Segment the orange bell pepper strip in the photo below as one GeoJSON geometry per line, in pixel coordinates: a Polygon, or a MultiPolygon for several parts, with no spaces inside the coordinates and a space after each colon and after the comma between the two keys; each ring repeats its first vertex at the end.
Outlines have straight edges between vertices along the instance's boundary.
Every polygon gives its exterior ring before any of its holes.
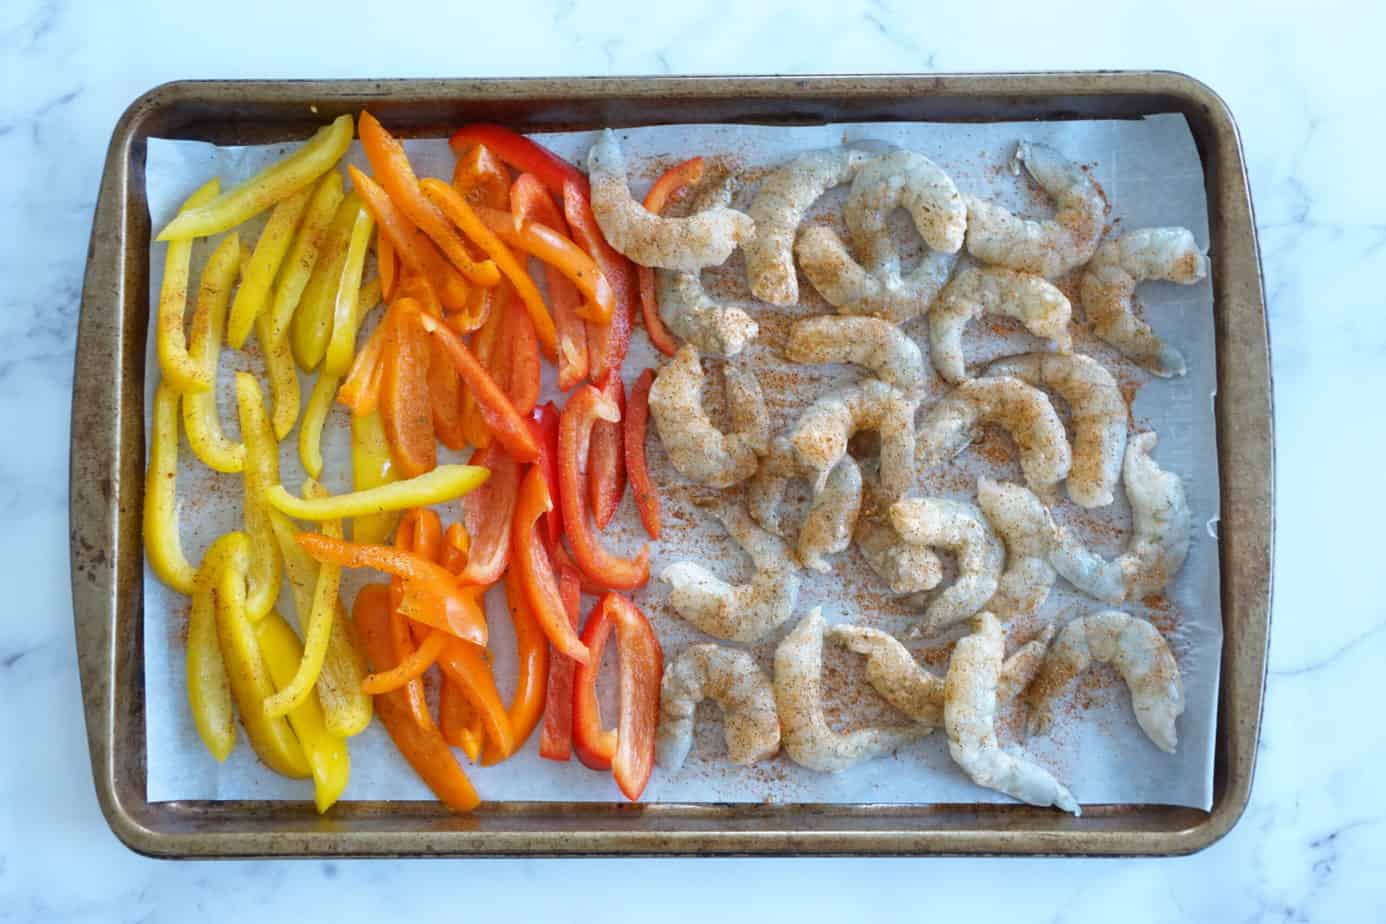
{"type": "Polygon", "coordinates": [[[480,757],[485,738],[479,714],[471,707],[462,688],[443,675],[439,693],[439,726],[445,740],[462,750],[473,763],[480,757]]]}
{"type": "Polygon", "coordinates": [[[360,347],[345,378],[338,389],[336,401],[351,410],[353,416],[362,417],[375,412],[379,405],[380,389],[384,371],[383,357],[386,337],[394,321],[388,311],[360,347]]]}
{"type": "Polygon", "coordinates": [[[449,325],[462,334],[470,333],[481,328],[492,314],[495,306],[501,302],[502,286],[487,288],[474,288],[469,295],[466,306],[462,310],[448,312],[445,317],[449,325]]]}
{"type": "Polygon", "coordinates": [[[593,259],[566,236],[543,224],[523,220],[511,213],[478,205],[474,211],[490,230],[500,237],[503,242],[557,270],[582,293],[585,303],[578,310],[579,317],[599,323],[607,323],[615,307],[615,296],[610,285],[598,269],[593,259]]]}
{"type": "Polygon", "coordinates": [[[452,574],[460,574],[465,567],[470,556],[471,542],[469,534],[461,522],[454,522],[448,526],[444,536],[441,562],[452,574]]]}
{"type": "Polygon", "coordinates": [[[520,480],[520,465],[506,455],[498,445],[475,451],[469,463],[489,468],[491,474],[486,483],[461,499],[463,522],[470,539],[469,551],[465,566],[457,578],[465,584],[490,585],[499,580],[509,564],[511,527],[520,480]]]}
{"type": "Polygon", "coordinates": [[[639,800],[653,769],[664,655],[656,635],[644,613],[624,596],[608,592],[591,615],[581,637],[593,655],[588,662],[577,666],[574,682],[574,747],[583,763],[595,769],[610,768],[621,792],[632,801],[639,800]],[[602,654],[614,627],[620,659],[620,703],[617,729],[603,728],[595,689],[602,654]]]}
{"type": "MultiPolygon", "coordinates": [[[[485,292],[497,294],[494,305],[485,321],[472,339],[472,349],[479,365],[490,374],[497,349],[500,343],[505,314],[504,307],[508,301],[507,287],[503,285],[485,292]]],[[[491,444],[491,433],[481,414],[480,407],[470,388],[465,388],[462,397],[462,428],[468,443],[477,448],[485,448],[491,444]]]]}
{"type": "Polygon", "coordinates": [[[391,309],[393,322],[385,337],[381,360],[383,369],[380,385],[379,409],[396,466],[404,477],[413,477],[431,471],[437,464],[436,447],[430,400],[428,377],[431,341],[411,318],[419,312],[417,303],[410,299],[399,299],[391,309]]]}
{"type": "MultiPolygon", "coordinates": [[[[551,400],[536,410],[530,421],[532,430],[541,447],[540,457],[534,464],[543,472],[551,499],[557,498],[559,490],[558,463],[558,444],[559,412],[556,406],[551,400]]],[[[554,508],[544,516],[547,543],[551,548],[560,540],[563,530],[561,504],[555,503],[554,508]]]]}
{"type": "Polygon", "coordinates": [[[398,689],[419,678],[434,664],[446,643],[448,636],[434,629],[420,645],[394,667],[382,672],[369,674],[362,680],[361,689],[365,694],[375,695],[398,689]]]}
{"type": "Polygon", "coordinates": [[[555,572],[544,542],[536,533],[536,521],[553,506],[542,471],[532,465],[521,483],[512,528],[511,566],[541,629],[559,653],[583,663],[589,658],[587,648],[581,642],[566,613],[555,572]]]}
{"type": "Polygon", "coordinates": [[[429,337],[429,352],[427,381],[433,430],[438,440],[450,449],[457,451],[468,445],[463,424],[463,391],[459,375],[437,340],[429,337]]]}
{"type": "MultiPolygon", "coordinates": [[[[396,299],[407,297],[415,301],[424,312],[434,317],[444,317],[444,310],[432,285],[421,275],[412,271],[408,271],[402,274],[397,286],[396,299]]],[[[470,300],[470,290],[466,296],[470,300]]]]}
{"type": "Polygon", "coordinates": [[[354,568],[369,567],[402,577],[404,581],[401,609],[411,618],[478,645],[485,645],[487,638],[486,618],[476,602],[444,567],[419,555],[388,546],[356,543],[332,538],[316,533],[302,533],[297,536],[298,544],[316,560],[354,568]]]}
{"type": "Polygon", "coordinates": [[[553,321],[540,293],[524,266],[509,249],[505,243],[492,232],[461,195],[449,184],[435,178],[426,178],[420,184],[423,194],[452,222],[492,260],[520,296],[533,322],[540,342],[546,354],[554,356],[556,348],[556,333],[553,321]]]}
{"type": "Polygon", "coordinates": [[[513,736],[512,749],[508,752],[502,751],[488,740],[482,754],[482,765],[493,765],[507,758],[527,741],[542,717],[544,711],[550,661],[549,643],[530,607],[517,573],[511,568],[505,574],[505,591],[516,637],[518,672],[514,693],[507,712],[513,736]]]}
{"type": "MultiPolygon", "coordinates": [[[[597,527],[604,530],[614,516],[624,495],[627,481],[625,458],[622,444],[623,424],[597,420],[593,425],[587,463],[589,499],[597,527]]],[[[625,415],[625,397],[623,384],[618,373],[609,371],[600,387],[603,395],[614,403],[623,419],[625,415]]]]}
{"type": "MultiPolygon", "coordinates": [[[[452,810],[459,812],[472,811],[479,803],[479,796],[456,760],[448,744],[435,728],[424,728],[413,719],[403,691],[395,690],[375,697],[375,710],[399,751],[439,799],[452,810]]],[[[380,671],[389,670],[397,663],[389,636],[389,612],[388,593],[384,585],[366,585],[357,595],[353,609],[353,617],[365,652],[374,669],[380,671]]]]}
{"type": "Polygon", "coordinates": [[[621,414],[614,402],[589,385],[578,389],[569,400],[560,417],[559,444],[559,461],[560,495],[565,532],[569,539],[576,564],[592,580],[609,588],[626,590],[643,586],[649,579],[649,547],[645,544],[633,559],[620,558],[609,552],[594,534],[587,517],[584,464],[587,460],[593,426],[597,419],[618,424],[621,414]]]}
{"type": "Polygon", "coordinates": [[[538,457],[539,449],[523,418],[505,394],[488,374],[458,335],[443,323],[415,310],[402,314],[402,321],[406,322],[411,319],[444,345],[447,354],[476,401],[487,426],[500,444],[517,462],[532,462],[538,457]]]}
{"type": "Polygon", "coordinates": [[[564,210],[573,238],[592,258],[612,289],[616,300],[610,320],[605,325],[588,322],[589,378],[597,382],[609,370],[620,368],[627,353],[635,299],[636,277],[633,264],[610,245],[600,231],[587,196],[580,187],[570,182],[563,187],[564,210]]]}
{"type": "Polygon", "coordinates": [[[659,497],[648,469],[645,451],[645,442],[649,412],[648,398],[654,377],[654,369],[645,369],[632,388],[623,419],[623,438],[627,477],[640,519],[647,534],[651,539],[659,539],[661,526],[659,497]]]}
{"type": "Polygon", "coordinates": [[[369,112],[363,111],[358,120],[358,134],[368,161],[380,184],[408,219],[434,242],[457,270],[473,284],[481,286],[493,286],[499,281],[500,272],[492,261],[474,261],[442,212],[422,194],[419,183],[402,145],[369,112]]]}
{"type": "MultiPolygon", "coordinates": [[[[488,747],[494,747],[507,756],[514,752],[516,745],[508,713],[497,689],[485,648],[450,638],[437,662],[447,680],[459,687],[471,707],[479,717],[488,747]]],[[[485,588],[471,588],[476,593],[484,592],[485,588]]]]}
{"type": "MultiPolygon", "coordinates": [[[[539,751],[541,758],[559,761],[569,761],[572,751],[572,734],[574,707],[573,685],[576,662],[560,653],[552,651],[539,751]]],[[[577,632],[580,616],[580,579],[576,568],[565,563],[559,566],[560,595],[573,630],[577,632]]]]}
{"type": "Polygon", "coordinates": [[[506,390],[517,412],[523,415],[529,415],[537,404],[541,388],[541,364],[534,327],[528,315],[511,301],[506,309],[504,321],[504,353],[509,367],[506,390]]]}
{"type": "Polygon", "coordinates": [[[494,155],[484,144],[477,144],[460,154],[453,175],[453,185],[472,205],[482,205],[494,208],[505,208],[511,184],[509,172],[501,160],[494,155]]]}
{"type": "MultiPolygon", "coordinates": [[[[441,521],[435,512],[427,508],[412,508],[403,515],[396,529],[393,545],[400,550],[417,554],[426,559],[437,560],[441,542],[441,521]]],[[[394,575],[389,583],[390,612],[390,631],[396,657],[401,663],[408,660],[416,648],[409,619],[399,611],[404,597],[403,580],[394,575]]],[[[433,727],[434,720],[428,704],[423,683],[419,677],[408,681],[404,686],[408,704],[415,719],[423,728],[433,727]]]]}
{"type": "MultiPolygon", "coordinates": [[[[557,350],[557,383],[560,390],[566,391],[587,378],[589,364],[586,326],[579,312],[582,307],[582,297],[577,288],[557,267],[546,263],[544,267],[546,289],[555,324],[558,341],[557,350]]],[[[510,189],[510,211],[517,220],[546,226],[561,235],[568,236],[568,226],[552,197],[533,174],[525,173],[518,176],[510,189]]]]}
{"type": "MultiPolygon", "coordinates": [[[[647,194],[643,203],[647,210],[656,215],[662,214],[669,201],[687,188],[700,182],[704,174],[704,158],[695,157],[670,168],[657,179],[647,194]]],[[[651,342],[664,354],[673,356],[677,349],[677,342],[664,324],[658,310],[655,288],[655,276],[653,267],[637,266],[637,276],[639,296],[644,323],[651,342]]]]}
{"type": "Polygon", "coordinates": [[[382,298],[388,302],[393,296],[394,290],[399,268],[398,261],[391,238],[385,234],[377,234],[377,270],[380,278],[382,298]]]}
{"type": "Polygon", "coordinates": [[[459,128],[449,139],[449,144],[460,157],[476,144],[483,146],[516,171],[533,174],[556,195],[561,195],[565,182],[575,183],[584,195],[588,194],[588,179],[572,165],[541,145],[507,127],[488,123],[472,123],[459,128]]]}

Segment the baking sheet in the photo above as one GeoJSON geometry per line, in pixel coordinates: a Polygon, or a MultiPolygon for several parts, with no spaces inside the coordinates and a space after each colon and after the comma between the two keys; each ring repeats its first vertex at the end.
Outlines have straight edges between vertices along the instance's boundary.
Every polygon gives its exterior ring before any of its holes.
{"type": "MultiPolygon", "coordinates": [[[[1139,292],[1155,330],[1185,353],[1191,373],[1172,382],[1149,378],[1075,324],[1075,348],[1103,360],[1133,397],[1133,425],[1160,433],[1156,462],[1185,479],[1196,530],[1187,562],[1165,597],[1128,608],[1153,620],[1167,635],[1183,672],[1188,707],[1178,723],[1179,749],[1172,757],[1150,745],[1133,721],[1126,692],[1111,669],[1097,668],[1077,684],[1049,735],[1029,740],[1026,748],[1087,803],[1151,803],[1210,808],[1221,639],[1216,519],[1219,503],[1212,396],[1215,380],[1211,285],[1206,281],[1190,288],[1150,283],[1139,292]]],[[[745,205],[763,169],[799,152],[846,142],[882,141],[921,150],[949,171],[962,191],[991,196],[1028,215],[1047,215],[1043,196],[1005,168],[1017,139],[1045,141],[1088,166],[1109,197],[1113,231],[1158,224],[1189,226],[1201,243],[1209,239],[1202,165],[1183,117],[1163,114],[1138,120],[971,124],[875,123],[801,127],[707,125],[638,127],[620,132],[638,196],[661,167],[696,153],[714,156],[713,169],[731,169],[745,180],[735,203],[745,205]]],[[[941,730],[893,755],[832,776],[802,769],[783,756],[748,769],[725,761],[715,706],[700,710],[698,739],[685,767],[674,775],[656,768],[644,801],[903,803],[1007,801],[972,784],[952,765],[941,730]]],[[[148,799],[306,799],[310,783],[283,779],[261,766],[243,740],[224,764],[217,764],[199,743],[186,704],[182,642],[188,603],[145,573],[147,792],[148,799]]],[[[682,483],[653,438],[648,451],[665,503],[666,534],[652,549],[653,574],[681,558],[701,560],[732,581],[745,577],[750,565],[709,516],[708,506],[740,499],[682,483]]],[[[233,185],[282,153],[283,146],[224,148],[192,141],[149,140],[146,180],[153,229],[161,228],[188,194],[213,174],[233,185]]],[[[805,282],[801,305],[783,310],[758,305],[762,336],[745,354],[759,372],[777,426],[786,425],[816,395],[857,375],[849,368],[794,367],[777,358],[789,322],[827,310],[805,282]]],[[[468,768],[485,799],[610,802],[620,798],[608,775],[538,759],[536,734],[518,756],[499,768],[468,768]]],[[[830,622],[858,622],[902,634],[916,619],[901,601],[890,599],[853,549],[837,557],[833,576],[806,575],[799,611],[821,604],[830,622]]],[[[240,477],[210,473],[183,444],[180,454],[179,491],[185,550],[193,561],[216,536],[239,525],[240,477]]],[[[351,742],[352,776],[346,799],[432,799],[376,724],[351,742]]],[[[973,499],[978,474],[1020,480],[1006,439],[991,433],[979,446],[921,478],[922,492],[973,499]]],[[[825,658],[833,722],[898,721],[862,681],[859,659],[828,646],[825,658]]],[[[1103,511],[1085,512],[1063,501],[1054,512],[1106,556],[1118,553],[1130,520],[1124,500],[1103,511]]],[[[669,658],[703,637],[671,612],[665,586],[656,581],[635,596],[653,620],[669,658]]],[[[970,362],[1037,348],[1037,342],[1007,322],[971,324],[964,344],[970,362]]],[[[1101,608],[1060,581],[1036,618],[1012,624],[1010,648],[1026,640],[1042,623],[1101,608]]],[[[349,434],[345,413],[335,409],[324,432],[325,482],[333,491],[349,489],[349,434]]],[[[508,691],[515,666],[507,618],[498,591],[489,599],[497,680],[508,691]]],[[[233,369],[264,371],[253,343],[245,353],[224,350],[219,381],[225,427],[237,433],[229,386],[233,369]]],[[[454,158],[442,139],[406,143],[419,174],[449,176],[454,158]]],[[[747,298],[740,254],[705,277],[715,294],[747,298]]],[[[643,538],[629,499],[611,527],[609,544],[629,551],[643,538]]],[[[543,142],[575,161],[584,157],[593,133],[545,134],[543,142]]],[[[282,481],[294,489],[303,477],[293,434],[281,447],[282,481]]],[[[659,358],[638,332],[625,368],[629,380],[659,358]]],[[[943,672],[949,637],[931,645],[916,644],[923,662],[943,672]]],[[[151,313],[157,301],[164,247],[151,250],[151,313]]],[[[1002,742],[1017,740],[1022,717],[1015,709],[1003,711],[1002,742]]],[[[764,667],[787,627],[751,649],[764,667]]],[[[820,201],[815,218],[832,221],[839,193],[820,201]]],[[[717,404],[717,363],[708,362],[711,404],[717,404]]],[[[200,241],[194,252],[195,273],[214,244],[200,241]]],[[[148,394],[157,377],[150,328],[148,394]]],[[[946,390],[935,378],[926,403],[946,390]]],[[[348,600],[365,575],[348,580],[348,600]]],[[[347,158],[364,166],[358,145],[347,158]]],[[[241,230],[248,245],[259,225],[241,230]]],[[[917,321],[907,329],[923,341],[917,321]]],[[[286,590],[280,607],[293,609],[286,590]]]]}

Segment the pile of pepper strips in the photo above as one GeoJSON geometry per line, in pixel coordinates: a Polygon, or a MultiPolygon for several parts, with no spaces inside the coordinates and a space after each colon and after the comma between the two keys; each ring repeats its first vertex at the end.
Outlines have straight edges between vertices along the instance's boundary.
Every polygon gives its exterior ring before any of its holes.
{"type": "MultiPolygon", "coordinates": [[[[170,244],[157,328],[161,372],[147,488],[145,538],[152,569],[168,584],[194,597],[189,632],[189,696],[200,735],[220,760],[234,745],[233,696],[256,754],[282,774],[313,777],[320,811],[344,789],[349,762],[344,741],[378,715],[406,759],[450,808],[467,811],[479,801],[449,745],[488,765],[513,755],[542,721],[540,755],[611,772],[624,795],[637,800],[652,770],[663,652],[644,613],[622,594],[648,581],[648,548],[627,559],[607,551],[600,538],[630,483],[643,525],[657,539],[660,507],[644,461],[650,369],[639,377],[627,405],[621,374],[637,299],[653,344],[667,354],[676,346],[656,313],[651,270],[635,267],[606,242],[591,212],[586,177],[553,153],[500,125],[467,125],[449,140],[459,157],[452,181],[416,177],[400,143],[364,111],[358,129],[372,173],[347,167],[354,193],[344,194],[336,165],[351,138],[351,117],[343,116],[294,153],[224,195],[213,182],[196,193],[159,237],[170,244]],[[246,530],[221,537],[194,570],[178,547],[174,485],[179,400],[192,449],[211,468],[244,474],[246,530]],[[353,493],[330,498],[311,478],[298,498],[278,483],[277,445],[297,422],[299,395],[289,356],[301,369],[320,371],[300,427],[298,451],[312,479],[321,474],[320,434],[333,396],[353,414],[353,493]],[[242,373],[236,383],[243,444],[228,440],[215,416],[215,378],[222,323],[230,346],[241,348],[253,328],[262,348],[275,409],[267,416],[255,377],[242,373]],[[490,671],[482,596],[503,580],[519,650],[519,675],[511,704],[504,705],[490,671]],[[182,334],[192,239],[219,233],[273,207],[249,260],[240,261],[235,230],[223,240],[204,270],[189,348],[182,334]],[[390,585],[366,585],[353,605],[355,640],[375,671],[366,677],[337,596],[340,567],[371,567],[391,575],[390,585]],[[620,710],[616,729],[603,728],[596,699],[597,670],[613,628],[620,656],[620,710]],[[281,570],[286,570],[305,626],[304,642],[273,610],[281,570]],[[541,357],[553,360],[567,404],[538,406],[541,357]],[[437,465],[436,445],[474,449],[469,466],[437,465]],[[436,664],[442,673],[436,720],[424,695],[423,675],[436,664]],[[461,520],[445,526],[429,505],[461,496],[461,520]],[[360,323],[382,296],[387,307],[374,331],[357,347],[360,323]],[[365,254],[374,231],[379,280],[362,281],[365,254]],[[542,262],[547,302],[527,272],[529,256],[542,262]],[[578,607],[583,591],[601,596],[583,626],[578,607]],[[322,532],[299,532],[290,518],[322,522],[322,532]],[[226,306],[237,266],[241,282],[228,316],[226,306]],[[352,542],[342,539],[341,518],[352,518],[352,542]],[[381,544],[402,509],[392,546],[381,544]]],[[[697,157],[666,173],[645,201],[654,212],[702,173],[697,157]]]]}

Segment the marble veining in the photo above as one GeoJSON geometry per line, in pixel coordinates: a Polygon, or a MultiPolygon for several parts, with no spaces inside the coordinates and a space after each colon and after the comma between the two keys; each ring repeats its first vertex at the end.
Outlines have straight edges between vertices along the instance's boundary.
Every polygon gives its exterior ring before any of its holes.
{"type": "Polygon", "coordinates": [[[366,919],[431,912],[513,916],[519,894],[530,917],[573,918],[574,885],[665,917],[694,906],[682,899],[697,888],[698,918],[852,917],[878,908],[883,917],[1034,921],[1386,921],[1386,820],[1378,785],[1386,755],[1376,688],[1386,659],[1386,580],[1375,526],[1386,519],[1386,498],[1373,477],[1386,451],[1379,396],[1386,393],[1386,328],[1380,321],[1386,238],[1378,154],[1386,137],[1376,123],[1386,83],[1377,64],[1386,17],[1381,4],[1345,2],[1309,15],[1302,4],[1276,0],[1247,9],[1187,0],[1093,10],[1072,0],[931,7],[874,0],[629,5],[581,0],[513,0],[500,18],[463,3],[409,11],[380,42],[378,3],[268,4],[209,18],[185,0],[140,5],[11,0],[0,7],[0,215],[0,434],[0,564],[9,609],[0,633],[0,921],[186,921],[366,919]],[[366,862],[167,864],[131,855],[105,829],[91,788],[70,619],[66,517],[66,457],[75,319],[94,199],[111,126],[134,96],[163,81],[187,77],[280,77],[964,71],[1117,67],[1182,69],[1206,81],[1229,101],[1243,132],[1259,223],[1275,353],[1279,485],[1276,602],[1262,746],[1251,806],[1225,840],[1194,857],[1165,860],[806,860],[366,862]]]}

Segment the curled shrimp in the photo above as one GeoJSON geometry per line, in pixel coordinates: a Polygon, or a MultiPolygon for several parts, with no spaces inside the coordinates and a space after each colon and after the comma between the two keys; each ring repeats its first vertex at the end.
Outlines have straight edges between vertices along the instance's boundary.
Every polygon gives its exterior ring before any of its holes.
{"type": "Polygon", "coordinates": [[[887,520],[875,515],[859,517],[853,537],[858,549],[870,568],[887,583],[891,592],[900,595],[916,594],[935,588],[942,580],[942,565],[937,555],[927,546],[909,544],[903,540],[887,520]]]}
{"type": "Polygon", "coordinates": [[[861,470],[853,458],[844,455],[831,470],[820,488],[816,491],[798,534],[797,549],[800,561],[805,567],[826,574],[831,569],[826,557],[844,551],[850,544],[862,502],[863,484],[861,470]]]}
{"type": "Polygon", "coordinates": [[[721,707],[728,757],[734,764],[749,765],[775,755],[780,745],[780,730],[772,684],[747,651],[711,644],[698,644],[688,648],[666,666],[661,687],[659,724],[656,737],[656,760],[670,772],[682,767],[691,748],[697,707],[704,699],[711,698],[721,707]]]}
{"type": "Polygon", "coordinates": [[[1018,172],[1021,164],[1039,186],[1056,202],[1057,210],[1053,220],[1039,221],[1021,219],[999,205],[974,197],[967,198],[968,214],[966,245],[968,253],[983,262],[1052,279],[1088,261],[1097,247],[1104,225],[1106,203],[1099,188],[1088,175],[1048,145],[1021,141],[1011,163],[1012,172],[1018,172]]]}
{"type": "Polygon", "coordinates": [[[1027,695],[1031,711],[1029,734],[1042,734],[1053,722],[1054,702],[1076,678],[1094,662],[1111,664],[1120,673],[1129,690],[1136,720],[1149,739],[1163,751],[1173,753],[1177,744],[1176,720],[1185,707],[1181,676],[1177,663],[1161,633],[1149,622],[1115,610],[1105,610],[1071,620],[1058,635],[1027,695]]]}
{"type": "Polygon", "coordinates": [[[780,435],[771,440],[768,453],[762,458],[755,474],[747,484],[746,493],[747,504],[751,516],[762,528],[778,536],[783,536],[785,531],[780,519],[780,507],[789,481],[800,475],[800,469],[792,447],[787,437],[780,435]]]}
{"type": "Polygon", "coordinates": [[[958,578],[928,605],[918,634],[935,633],[975,615],[996,592],[1005,557],[1005,548],[980,511],[969,504],[945,498],[905,498],[892,505],[889,514],[892,525],[905,542],[951,552],[957,558],[958,578]]]}
{"type": "Polygon", "coordinates": [[[963,331],[967,324],[985,314],[1003,315],[1020,320],[1032,335],[1049,339],[1053,349],[1066,353],[1071,350],[1072,342],[1068,330],[1072,310],[1068,298],[1051,283],[1041,277],[997,267],[974,267],[961,271],[947,284],[929,313],[930,355],[936,369],[947,382],[956,383],[967,377],[962,348],[963,331]]]}
{"type": "Polygon", "coordinates": [[[1018,379],[1004,376],[967,379],[928,408],[917,429],[916,464],[921,472],[948,460],[966,448],[975,439],[979,424],[993,421],[1008,430],[1017,446],[1022,471],[1031,487],[1043,497],[1051,494],[1054,487],[1068,475],[1071,465],[1071,450],[1061,421],[1047,395],[1018,379]]]}
{"type": "Polygon", "coordinates": [[[874,270],[868,270],[855,260],[845,244],[831,227],[815,224],[804,229],[795,245],[795,253],[805,274],[822,297],[842,314],[878,317],[897,324],[905,322],[925,312],[943,287],[956,262],[956,255],[937,251],[928,251],[915,268],[902,275],[894,261],[874,270]]]}
{"type": "Polygon", "coordinates": [[[853,236],[863,247],[868,267],[875,268],[889,265],[896,258],[886,220],[897,207],[908,211],[919,234],[933,251],[955,254],[962,246],[967,223],[967,207],[950,177],[925,155],[905,150],[894,150],[879,155],[858,169],[844,207],[844,216],[853,236]]]}
{"type": "MultiPolygon", "coordinates": [[[[851,625],[838,625],[829,630],[829,638],[851,651],[866,656],[866,676],[873,689],[890,704],[920,724],[933,728],[943,724],[945,682],[921,666],[901,641],[877,629],[851,625]]],[[[1036,638],[1019,649],[1003,663],[997,687],[997,702],[1003,705],[1010,702],[1026,688],[1039,670],[1054,630],[1050,625],[1036,638]]]]}
{"type": "Polygon", "coordinates": [[[1081,814],[1080,808],[1070,792],[1042,767],[1001,747],[995,731],[995,717],[1004,651],[1004,636],[995,615],[984,611],[974,621],[974,632],[958,640],[952,653],[945,682],[943,717],[952,758],[975,783],[1037,806],[1054,806],[1077,815],[1081,814]]]}
{"type": "Polygon", "coordinates": [[[1187,228],[1163,227],[1131,231],[1100,246],[1085,270],[1081,285],[1082,304],[1096,335],[1154,374],[1165,377],[1184,375],[1186,364],[1178,350],[1164,343],[1134,311],[1134,294],[1138,283],[1149,280],[1162,280],[1185,285],[1195,284],[1207,275],[1208,260],[1187,228]]]}
{"type": "Polygon", "coordinates": [[[851,363],[865,367],[878,379],[908,394],[918,389],[924,382],[925,371],[923,355],[915,342],[896,325],[877,318],[826,315],[802,320],[794,324],[790,332],[785,351],[787,358],[798,364],[851,363]]]}
{"type": "Polygon", "coordinates": [[[825,772],[838,772],[863,761],[886,755],[927,734],[930,728],[918,725],[897,727],[864,727],[842,734],[833,731],[825,718],[822,706],[822,648],[826,624],[819,608],[815,608],[779,644],[774,657],[774,688],[785,752],[797,763],[810,769],[825,772]]]}
{"type": "Polygon", "coordinates": [[[751,291],[757,298],[777,306],[788,306],[798,302],[799,294],[793,254],[795,236],[804,215],[814,202],[830,188],[849,182],[871,155],[865,151],[841,147],[806,153],[779,167],[764,179],[748,210],[754,222],[755,234],[744,246],[747,272],[751,291]]]}
{"type": "Polygon", "coordinates": [[[630,195],[624,159],[613,131],[606,129],[589,152],[588,163],[593,213],[603,234],[615,249],[639,264],[673,270],[694,271],[725,262],[738,245],[751,239],[755,229],[751,217],[727,207],[712,208],[681,218],[664,217],[650,212],[630,195]]]}
{"type": "Polygon", "coordinates": [[[755,574],[747,584],[732,585],[712,574],[700,564],[690,561],[676,562],[664,570],[659,579],[671,585],[670,604],[680,616],[701,631],[716,638],[743,643],[755,642],[772,632],[792,615],[801,582],[791,550],[781,539],[762,530],[738,507],[727,507],[719,517],[731,537],[752,559],[755,574]]]}
{"type": "Polygon", "coordinates": [[[650,390],[649,407],[663,444],[675,469],[686,478],[718,488],[729,487],[751,476],[758,468],[758,454],[766,451],[768,440],[768,417],[762,393],[753,374],[729,362],[725,367],[726,391],[733,431],[725,435],[713,425],[703,406],[701,395],[704,377],[697,348],[686,343],[660,370],[650,390]]]}
{"type": "Polygon", "coordinates": [[[1049,559],[1054,540],[1054,524],[1048,510],[1032,492],[1022,486],[994,481],[983,476],[978,482],[978,505],[1006,547],[1005,569],[998,579],[998,589],[985,607],[1004,619],[1014,615],[1034,613],[1048,597],[1057,574],[1049,559]]]}
{"type": "Polygon", "coordinates": [[[878,380],[871,379],[822,396],[806,409],[792,428],[789,440],[801,465],[815,476],[815,489],[820,489],[828,474],[846,454],[849,437],[860,430],[876,430],[881,438],[880,463],[882,489],[893,497],[899,497],[909,490],[915,476],[914,460],[915,448],[914,416],[917,405],[899,390],[878,380]]]}

